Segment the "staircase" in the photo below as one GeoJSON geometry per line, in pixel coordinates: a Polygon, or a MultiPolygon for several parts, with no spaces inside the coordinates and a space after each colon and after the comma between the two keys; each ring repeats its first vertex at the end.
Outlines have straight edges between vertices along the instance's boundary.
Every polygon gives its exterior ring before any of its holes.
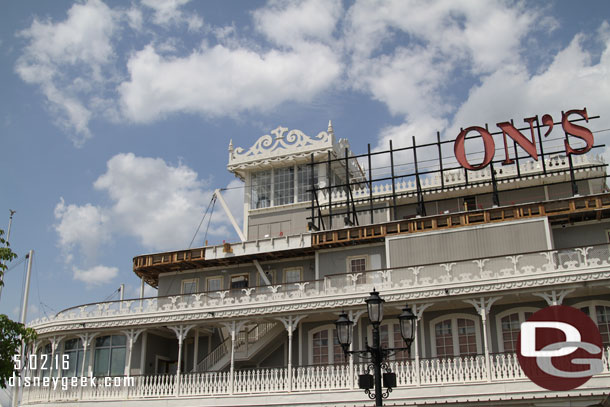
{"type": "MultiPolygon", "coordinates": [[[[256,325],[237,334],[235,344],[235,361],[241,361],[248,360],[267,345],[284,331],[282,324],[273,322],[264,322],[256,325]]],[[[219,371],[226,367],[230,362],[231,354],[231,337],[229,336],[197,364],[193,372],[219,371]]]]}

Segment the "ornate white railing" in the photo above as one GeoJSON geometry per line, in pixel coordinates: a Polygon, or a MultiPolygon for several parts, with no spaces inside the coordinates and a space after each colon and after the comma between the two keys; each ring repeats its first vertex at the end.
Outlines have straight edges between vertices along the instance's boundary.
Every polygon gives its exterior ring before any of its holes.
{"type": "MultiPolygon", "coordinates": [[[[91,319],[116,319],[122,316],[154,316],[162,312],[165,317],[172,314],[182,315],[189,310],[211,312],[240,309],[292,302],[323,302],[331,298],[353,297],[369,291],[374,287],[390,295],[394,292],[413,293],[413,297],[421,298],[421,292],[430,291],[432,296],[441,284],[446,287],[450,282],[452,291],[479,286],[478,292],[499,289],[491,284],[501,284],[514,281],[516,277],[521,280],[574,276],[585,273],[591,278],[598,274],[605,279],[610,265],[610,246],[605,244],[593,246],[528,253],[453,262],[394,268],[364,272],[330,275],[321,280],[230,290],[164,297],[97,303],[67,309],[51,317],[34,320],[29,324],[38,330],[57,323],[86,322],[91,319]]],[[[504,284],[503,289],[510,285],[504,284]]]]}
{"type": "MultiPolygon", "coordinates": [[[[356,364],[351,368],[349,364],[337,365],[293,367],[291,370],[292,380],[289,380],[287,368],[269,368],[235,371],[232,377],[231,372],[214,372],[183,374],[179,376],[171,375],[137,376],[130,385],[113,386],[107,387],[103,385],[103,378],[99,379],[97,386],[51,391],[47,388],[26,388],[22,400],[22,405],[50,401],[130,399],[227,395],[231,394],[290,393],[357,389],[358,375],[364,371],[366,365],[356,364]]],[[[389,367],[397,375],[397,387],[420,387],[441,386],[449,384],[493,383],[530,380],[523,373],[515,354],[490,354],[490,372],[486,367],[486,360],[484,355],[419,360],[419,370],[413,360],[390,362],[389,367]]],[[[610,378],[610,346],[603,349],[602,359],[603,371],[596,376],[610,378]]]]}

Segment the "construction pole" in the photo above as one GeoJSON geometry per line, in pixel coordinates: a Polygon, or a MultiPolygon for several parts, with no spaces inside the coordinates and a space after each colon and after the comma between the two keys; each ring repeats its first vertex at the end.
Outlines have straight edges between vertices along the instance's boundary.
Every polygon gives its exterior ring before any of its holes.
{"type": "MultiPolygon", "coordinates": [[[[16,212],[15,210],[9,209],[10,213],[9,222],[7,232],[6,242],[8,248],[9,243],[11,228],[13,216],[16,212]]],[[[1,295],[3,286],[2,282],[3,282],[4,273],[0,273],[0,297],[1,299],[1,295]]],[[[2,264],[4,265],[6,260],[2,260],[2,264]]]]}
{"type": "MultiPolygon", "coordinates": [[[[20,323],[25,325],[27,313],[27,308],[29,293],[30,279],[33,259],[33,255],[34,251],[30,250],[26,258],[28,258],[28,264],[26,276],[24,292],[23,297],[23,302],[21,312],[20,323]]],[[[16,383],[13,389],[13,406],[16,407],[18,404],[19,392],[20,388],[16,383]]],[[[22,339],[20,351],[20,355],[23,356],[24,352],[25,345],[22,339]]],[[[21,360],[23,360],[22,356],[21,360]]]]}

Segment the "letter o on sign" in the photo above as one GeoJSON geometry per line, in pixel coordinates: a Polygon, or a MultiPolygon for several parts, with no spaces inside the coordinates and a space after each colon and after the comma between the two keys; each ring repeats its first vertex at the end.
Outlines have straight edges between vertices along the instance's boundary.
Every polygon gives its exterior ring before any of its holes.
{"type": "Polygon", "coordinates": [[[495,152],[495,143],[490,133],[484,128],[477,126],[473,126],[462,130],[456,139],[454,145],[454,153],[457,160],[461,166],[469,170],[479,170],[485,168],[493,159],[495,152]],[[478,131],[482,138],[484,145],[484,159],[482,163],[476,166],[471,165],[466,158],[465,147],[465,137],[472,131],[478,131]]]}

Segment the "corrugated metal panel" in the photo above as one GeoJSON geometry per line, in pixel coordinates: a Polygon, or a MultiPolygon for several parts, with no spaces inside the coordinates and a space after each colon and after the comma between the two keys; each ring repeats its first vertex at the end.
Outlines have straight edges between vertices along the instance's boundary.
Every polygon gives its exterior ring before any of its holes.
{"type": "Polygon", "coordinates": [[[538,219],[534,221],[523,221],[456,229],[441,232],[392,238],[387,240],[388,250],[390,258],[391,267],[419,265],[419,264],[438,263],[478,258],[483,258],[550,249],[547,238],[548,224],[544,219],[538,219]]]}

